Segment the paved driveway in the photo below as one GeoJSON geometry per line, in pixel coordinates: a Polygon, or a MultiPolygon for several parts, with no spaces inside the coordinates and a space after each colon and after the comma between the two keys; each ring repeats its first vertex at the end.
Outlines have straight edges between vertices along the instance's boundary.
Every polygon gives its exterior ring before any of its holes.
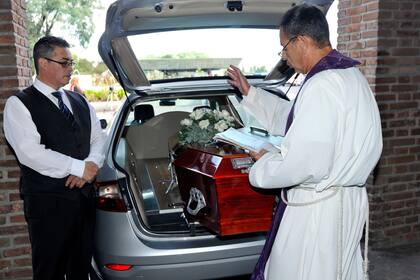
{"type": "Polygon", "coordinates": [[[369,251],[370,267],[370,280],[420,280],[420,244],[409,246],[380,251],[369,251]]]}
{"type": "MultiPolygon", "coordinates": [[[[369,275],[369,280],[420,280],[420,244],[414,245],[378,251],[370,250],[369,253],[370,266],[369,275]]],[[[226,280],[248,280],[250,276],[245,276],[241,277],[223,279],[226,280]]]]}

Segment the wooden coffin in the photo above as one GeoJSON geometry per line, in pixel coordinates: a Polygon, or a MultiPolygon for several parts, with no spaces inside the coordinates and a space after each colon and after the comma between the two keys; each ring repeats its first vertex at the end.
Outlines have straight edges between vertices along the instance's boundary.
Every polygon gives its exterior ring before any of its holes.
{"type": "Polygon", "coordinates": [[[206,149],[188,148],[177,157],[174,163],[181,195],[185,205],[184,211],[188,220],[196,221],[221,236],[267,231],[271,223],[274,199],[273,195],[262,194],[256,191],[250,184],[248,178],[249,167],[252,163],[249,155],[241,153],[223,153],[216,149],[206,149]],[[241,167],[242,163],[246,165],[241,167]]]}

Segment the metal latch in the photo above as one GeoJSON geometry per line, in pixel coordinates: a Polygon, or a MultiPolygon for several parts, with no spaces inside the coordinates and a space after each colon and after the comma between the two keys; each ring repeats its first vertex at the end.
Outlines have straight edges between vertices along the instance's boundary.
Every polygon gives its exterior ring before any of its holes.
{"type": "Polygon", "coordinates": [[[240,169],[249,168],[254,164],[254,160],[250,157],[245,157],[243,158],[232,158],[231,161],[233,169],[240,169]]]}
{"type": "Polygon", "coordinates": [[[227,1],[227,6],[226,6],[228,10],[232,12],[237,11],[242,11],[243,7],[243,2],[241,1],[227,1]]]}
{"type": "Polygon", "coordinates": [[[267,131],[263,129],[255,127],[250,127],[250,131],[252,134],[256,134],[258,133],[265,137],[268,137],[269,135],[267,131]]]}

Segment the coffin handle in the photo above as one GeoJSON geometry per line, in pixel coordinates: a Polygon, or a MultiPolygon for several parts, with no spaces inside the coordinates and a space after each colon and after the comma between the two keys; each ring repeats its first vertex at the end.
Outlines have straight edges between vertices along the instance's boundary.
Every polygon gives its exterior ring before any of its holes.
{"type": "Polygon", "coordinates": [[[195,216],[196,215],[197,215],[199,211],[205,207],[206,207],[206,202],[204,196],[200,190],[196,188],[191,188],[190,191],[190,195],[188,203],[187,208],[188,213],[195,216]],[[190,207],[194,204],[195,205],[194,209],[193,209],[190,207]]]}

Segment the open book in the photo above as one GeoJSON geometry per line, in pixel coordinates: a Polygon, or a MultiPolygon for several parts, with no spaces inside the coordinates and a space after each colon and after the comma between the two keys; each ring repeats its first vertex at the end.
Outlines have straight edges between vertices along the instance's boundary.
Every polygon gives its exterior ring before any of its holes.
{"type": "Polygon", "coordinates": [[[277,152],[281,150],[279,148],[282,141],[283,137],[279,136],[267,136],[259,135],[249,132],[249,128],[244,128],[238,129],[230,128],[223,132],[216,134],[213,139],[216,141],[227,143],[241,148],[247,150],[257,152],[263,149],[270,151],[277,152]]]}

